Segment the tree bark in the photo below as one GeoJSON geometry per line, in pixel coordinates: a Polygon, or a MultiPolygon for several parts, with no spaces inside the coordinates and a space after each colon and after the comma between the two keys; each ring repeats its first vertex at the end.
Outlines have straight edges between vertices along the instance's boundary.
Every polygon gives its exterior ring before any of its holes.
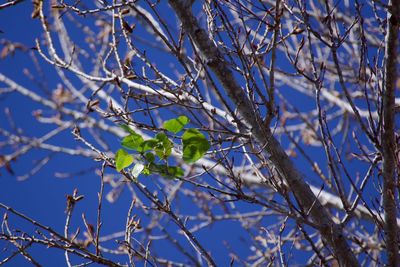
{"type": "Polygon", "coordinates": [[[306,216],[310,215],[313,221],[319,226],[319,230],[324,240],[333,250],[333,255],[339,262],[341,266],[349,266],[354,267],[360,265],[349,246],[343,234],[341,227],[333,221],[328,213],[315,196],[301,174],[295,167],[292,162],[279,143],[275,138],[268,127],[263,124],[261,118],[254,112],[254,108],[252,103],[239,85],[225,61],[222,54],[219,50],[209,38],[205,30],[201,28],[191,9],[191,1],[181,0],[170,0],[169,2],[172,7],[181,21],[184,29],[196,45],[206,64],[213,72],[221,83],[224,89],[236,106],[237,110],[242,118],[243,122],[259,145],[269,157],[272,163],[277,169],[280,174],[286,181],[296,200],[306,216]]]}
{"type": "Polygon", "coordinates": [[[386,45],[385,50],[385,63],[383,106],[383,131],[381,138],[383,165],[383,169],[382,173],[383,179],[383,204],[385,212],[385,235],[387,250],[388,266],[399,266],[398,245],[397,209],[396,202],[397,195],[396,178],[396,154],[395,119],[395,92],[397,76],[397,63],[398,53],[397,53],[399,38],[398,34],[400,23],[399,25],[400,0],[394,0],[388,3],[391,7],[387,15],[387,29],[385,41],[386,45]]]}

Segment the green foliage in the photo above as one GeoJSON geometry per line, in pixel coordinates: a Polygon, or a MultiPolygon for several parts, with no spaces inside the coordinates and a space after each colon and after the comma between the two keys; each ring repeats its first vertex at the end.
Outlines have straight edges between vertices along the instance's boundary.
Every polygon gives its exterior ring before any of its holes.
{"type": "Polygon", "coordinates": [[[153,153],[149,152],[145,154],[145,157],[148,162],[151,163],[155,161],[155,157],[153,153]]]}
{"type": "MultiPolygon", "coordinates": [[[[136,151],[137,155],[136,160],[139,160],[130,171],[133,177],[137,178],[141,174],[148,175],[156,173],[166,178],[173,178],[185,176],[183,169],[177,166],[169,166],[168,160],[172,152],[174,144],[165,133],[160,132],[153,138],[146,140],[139,134],[126,125],[120,125],[121,128],[129,134],[121,140],[121,144],[124,148],[136,151]]],[[[183,154],[183,160],[188,163],[193,163],[200,159],[207,151],[211,147],[205,136],[199,131],[195,129],[189,128],[182,134],[183,154]]],[[[172,119],[164,122],[163,127],[166,130],[174,134],[180,133],[190,121],[186,116],[179,116],[178,118],[172,119]]],[[[123,149],[119,149],[116,154],[115,158],[117,171],[119,171],[130,166],[134,160],[134,156],[123,149]]]]}
{"type": "Polygon", "coordinates": [[[157,138],[158,142],[155,148],[156,155],[161,158],[164,159],[165,159],[171,155],[173,144],[164,133],[160,133],[156,135],[156,140],[157,138]]]}
{"type": "Polygon", "coordinates": [[[144,141],[140,146],[137,151],[142,153],[146,151],[154,149],[157,145],[158,141],[157,139],[151,139],[144,141]]]}
{"type": "Polygon", "coordinates": [[[175,134],[181,131],[184,127],[184,126],[190,122],[189,118],[188,118],[185,116],[179,116],[178,118],[169,120],[164,122],[163,127],[165,129],[175,134]]]}
{"type": "Polygon", "coordinates": [[[133,162],[133,156],[123,149],[119,149],[116,154],[115,158],[116,166],[117,171],[119,172],[123,169],[130,166],[133,162]]]}
{"type": "Polygon", "coordinates": [[[199,131],[195,129],[190,129],[186,130],[182,137],[183,149],[183,160],[188,163],[192,163],[196,161],[202,157],[207,151],[210,147],[210,145],[208,141],[204,135],[199,131]]]}
{"type": "Polygon", "coordinates": [[[168,178],[182,177],[184,174],[184,172],[182,168],[174,166],[168,166],[164,164],[150,164],[150,171],[158,173],[163,176],[163,177],[168,178]]]}
{"type": "Polygon", "coordinates": [[[134,132],[132,132],[132,133],[124,138],[123,139],[121,143],[122,146],[128,149],[134,150],[138,150],[138,149],[142,144],[144,141],[143,137],[140,135],[134,132]]]}
{"type": "Polygon", "coordinates": [[[151,172],[149,168],[147,167],[149,166],[145,166],[143,170],[142,169],[142,174],[146,175],[146,176],[151,174],[151,172]]]}
{"type": "Polygon", "coordinates": [[[121,128],[128,133],[133,134],[135,134],[135,131],[131,129],[128,125],[122,124],[118,126],[120,126],[120,128],[121,128]]]}

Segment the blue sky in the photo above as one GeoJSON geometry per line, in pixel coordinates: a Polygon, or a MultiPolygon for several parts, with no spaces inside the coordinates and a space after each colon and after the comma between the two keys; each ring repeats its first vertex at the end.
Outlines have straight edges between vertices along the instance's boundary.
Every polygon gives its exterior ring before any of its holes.
{"type": "MultiPolygon", "coordinates": [[[[78,203],[73,217],[71,229],[84,228],[81,216],[83,212],[90,223],[96,224],[98,194],[100,187],[100,177],[92,170],[101,168],[101,163],[86,158],[51,153],[33,148],[30,152],[20,157],[10,165],[15,175],[10,174],[4,168],[0,169],[0,202],[10,206],[38,221],[62,233],[65,222],[66,195],[70,195],[76,187],[79,193],[84,196],[84,200],[78,203]],[[27,179],[20,181],[35,166],[47,157],[51,157],[49,164],[27,179]]],[[[25,87],[40,95],[50,97],[50,92],[61,82],[53,67],[47,63],[31,48],[35,46],[35,38],[41,38],[43,32],[38,20],[31,20],[32,3],[25,0],[22,4],[0,11],[0,39],[23,43],[27,47],[26,51],[17,50],[14,54],[0,60],[0,72],[25,87]],[[36,72],[30,56],[35,54],[39,64],[42,68],[43,74],[36,72]],[[30,70],[35,80],[29,79],[24,73],[26,69],[30,70]]],[[[252,255],[249,239],[258,230],[250,229],[250,235],[238,222],[224,221],[195,233],[200,242],[209,250],[219,266],[227,266],[230,261],[229,253],[231,249],[243,258],[252,255]],[[226,246],[226,240],[231,247],[226,246]]],[[[0,96],[0,126],[14,133],[19,132],[24,135],[32,137],[39,137],[55,127],[50,124],[43,124],[36,121],[33,112],[44,108],[29,99],[16,93],[0,96]],[[17,128],[12,125],[14,120],[17,128]]],[[[102,232],[104,236],[123,229],[126,222],[126,216],[130,203],[130,192],[126,187],[117,203],[103,202],[102,219],[103,223],[102,232]]],[[[301,111],[308,111],[315,108],[315,99],[281,85],[278,91],[290,101],[297,104],[301,111]]],[[[64,254],[54,249],[46,249],[36,246],[29,250],[44,266],[53,266],[64,261],[64,254]]],[[[148,57],[154,60],[160,68],[173,77],[176,69],[181,68],[171,56],[154,49],[147,48],[148,57]]],[[[166,241],[154,241],[154,251],[160,255],[168,256],[172,259],[181,260],[183,256],[166,241]]],[[[70,129],[66,129],[58,136],[48,141],[51,144],[61,144],[66,147],[76,148],[84,145],[77,142],[73,137],[70,129]]],[[[296,166],[307,175],[308,181],[316,186],[322,186],[304,158],[299,155],[294,161],[296,166]]],[[[191,205],[192,199],[182,196],[172,203],[172,207],[179,207],[180,213],[190,215],[195,214],[198,208],[191,205]]],[[[306,147],[310,157],[324,168],[323,172],[328,173],[325,154],[322,147],[306,147]]],[[[343,157],[353,177],[364,175],[367,165],[354,160],[343,157]]],[[[193,251],[183,235],[177,234],[178,227],[164,218],[159,223],[168,229],[189,251],[193,251]]],[[[33,233],[34,227],[10,214],[10,226],[17,228],[33,233]]],[[[141,178],[152,190],[157,191],[156,185],[162,186],[164,182],[157,177],[152,176],[141,178]]],[[[0,261],[16,249],[0,240],[0,261]]],[[[108,135],[107,140],[113,152],[119,148],[119,137],[108,135]]],[[[239,211],[251,211],[260,208],[251,204],[241,202],[236,204],[239,211]]],[[[28,266],[27,262],[22,256],[18,256],[6,266],[28,266]]],[[[150,219],[138,208],[135,212],[146,226],[150,219]]],[[[137,29],[138,36],[142,39],[153,41],[143,29],[137,29]]],[[[71,30],[71,35],[75,41],[82,42],[80,32],[71,30]]],[[[261,222],[262,227],[276,223],[268,217],[261,222]]],[[[162,114],[163,120],[177,115],[169,111],[162,114]]],[[[288,63],[280,57],[278,62],[282,68],[289,67],[288,63]]],[[[375,183],[368,183],[365,192],[373,192],[375,183]]],[[[287,149],[288,138],[283,135],[280,140],[287,149]]],[[[108,167],[105,174],[118,175],[115,171],[108,167]]],[[[118,247],[117,243],[111,240],[105,246],[118,247]]],[[[354,141],[350,140],[346,145],[354,151],[354,141]]],[[[286,244],[284,248],[290,258],[290,244],[286,244]]],[[[340,134],[333,138],[337,143],[341,142],[342,135],[340,134]]],[[[296,262],[307,258],[303,255],[296,255],[296,262]]],[[[105,195],[111,190],[110,185],[105,185],[105,195]]],[[[10,153],[10,150],[2,151],[0,146],[0,155],[10,153]]],[[[147,45],[138,42],[138,47],[142,49],[147,45]]],[[[169,16],[166,22],[173,23],[173,17],[169,16]]],[[[134,119],[145,120],[141,114],[134,119]]],[[[226,211],[216,209],[216,213],[222,214],[226,211]]],[[[366,201],[374,201],[372,194],[366,201]]],[[[329,123],[334,126],[339,118],[329,123]]],[[[348,181],[344,178],[344,184],[348,187],[348,181]]],[[[360,135],[361,140],[365,141],[364,136],[360,135]]],[[[140,63],[135,67],[140,69],[140,63]]],[[[351,118],[349,123],[355,123],[351,118]]],[[[121,261],[126,262],[126,257],[121,261]]]]}
{"type": "MultiPolygon", "coordinates": [[[[62,233],[65,222],[66,195],[71,194],[76,187],[85,198],[75,209],[71,230],[79,226],[84,231],[81,214],[85,213],[87,220],[95,224],[96,220],[97,196],[100,186],[100,178],[92,172],[81,174],[80,171],[95,168],[100,168],[102,164],[83,158],[49,153],[35,149],[20,157],[10,165],[15,174],[13,176],[4,169],[0,169],[0,202],[21,212],[53,229],[62,233]],[[24,181],[18,181],[21,177],[27,174],[38,162],[48,156],[52,157],[50,163],[35,174],[24,181]],[[63,173],[68,176],[60,179],[58,173],[63,173]]],[[[44,72],[45,80],[33,72],[38,83],[45,81],[49,89],[55,88],[59,82],[53,67],[43,61],[34,50],[29,49],[35,46],[35,38],[42,37],[42,30],[38,21],[30,18],[32,6],[28,0],[23,3],[0,11],[0,21],[1,39],[23,43],[28,50],[24,52],[17,50],[14,55],[10,55],[0,61],[0,72],[25,87],[41,95],[47,94],[40,90],[36,83],[27,78],[23,73],[24,69],[35,70],[28,53],[35,53],[44,72]]],[[[27,98],[15,93],[0,98],[0,125],[13,133],[14,128],[5,114],[5,109],[9,108],[12,118],[23,135],[39,137],[54,127],[50,125],[44,125],[37,122],[32,115],[33,111],[41,107],[27,98]]],[[[210,250],[221,252],[213,255],[218,263],[225,265],[231,260],[226,257],[227,251],[223,244],[223,239],[231,239],[231,246],[244,257],[249,250],[241,250],[241,246],[247,246],[238,234],[241,228],[235,223],[227,222],[219,224],[205,231],[200,231],[198,235],[199,240],[210,250]],[[232,239],[232,233],[238,236],[232,239]]],[[[103,219],[102,233],[109,234],[117,229],[122,230],[125,224],[127,211],[131,202],[126,188],[119,201],[114,205],[104,200],[102,209],[103,219]]],[[[56,249],[45,249],[41,247],[35,246],[28,251],[44,266],[54,266],[64,262],[64,256],[62,252],[56,249]]],[[[76,147],[76,142],[72,136],[69,128],[59,136],[48,141],[54,144],[62,143],[65,147],[76,147]]],[[[9,221],[12,229],[22,229],[33,234],[35,227],[10,214],[9,221]]],[[[170,258],[179,260],[181,256],[171,245],[164,242],[156,242],[157,251],[162,255],[177,255],[170,258]]],[[[0,261],[15,251],[14,247],[0,240],[0,261]]],[[[4,266],[28,266],[29,264],[22,256],[18,256],[4,266]]],[[[187,248],[190,247],[184,237],[177,236],[187,248]]],[[[175,225],[170,222],[168,227],[177,230],[175,225]]],[[[146,222],[146,217],[140,213],[142,221],[146,222]]],[[[114,137],[113,143],[118,144],[118,138],[114,137]]],[[[104,193],[108,193],[110,189],[107,185],[104,193]]],[[[184,199],[181,204],[185,210],[184,199]]],[[[111,242],[110,247],[117,244],[111,242]]],[[[1,155],[10,151],[0,152],[1,155]]],[[[186,210],[190,211],[190,205],[186,210]]],[[[0,214],[4,214],[3,209],[0,214]]]]}

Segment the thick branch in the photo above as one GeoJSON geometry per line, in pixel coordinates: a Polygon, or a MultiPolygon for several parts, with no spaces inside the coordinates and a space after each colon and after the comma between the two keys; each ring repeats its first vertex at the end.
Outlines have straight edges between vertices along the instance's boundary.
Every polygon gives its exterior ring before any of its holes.
{"type": "Polygon", "coordinates": [[[310,214],[314,222],[320,226],[318,229],[326,242],[333,249],[334,255],[338,260],[342,266],[359,266],[359,265],[347,242],[339,225],[335,224],[330,217],[328,213],[316,198],[300,173],[295,167],[279,143],[274,137],[268,127],[263,126],[261,118],[257,115],[251,102],[237,82],[218,48],[209,40],[208,35],[199,25],[190,8],[189,1],[170,0],[169,2],[181,21],[185,30],[196,45],[208,66],[218,78],[228,95],[234,103],[244,123],[249,129],[255,139],[268,155],[273,164],[285,180],[292,191],[305,216],[310,214]]]}
{"type": "Polygon", "coordinates": [[[397,70],[396,66],[397,62],[398,36],[400,5],[400,0],[392,0],[392,10],[388,11],[387,21],[388,19],[387,27],[385,55],[386,64],[385,65],[385,73],[383,103],[383,132],[381,136],[383,163],[383,202],[385,213],[385,233],[388,258],[388,266],[398,266],[399,262],[398,251],[398,233],[396,209],[396,198],[397,194],[396,181],[396,159],[395,152],[396,148],[395,125],[395,93],[397,74],[397,70]]]}

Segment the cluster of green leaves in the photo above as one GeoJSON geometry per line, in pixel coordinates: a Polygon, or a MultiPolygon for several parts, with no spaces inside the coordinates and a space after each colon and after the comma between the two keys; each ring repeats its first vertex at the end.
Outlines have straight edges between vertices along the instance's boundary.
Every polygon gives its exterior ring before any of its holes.
{"type": "MultiPolygon", "coordinates": [[[[136,161],[135,165],[130,170],[132,175],[136,178],[141,174],[148,175],[154,173],[158,173],[167,178],[180,177],[184,176],[184,171],[179,166],[169,166],[168,161],[175,143],[163,132],[159,133],[153,138],[146,140],[139,134],[134,131],[127,125],[120,125],[128,134],[121,142],[122,148],[117,151],[115,157],[116,168],[118,172],[129,167],[136,161]],[[133,150],[134,154],[129,153],[127,150],[133,150]]],[[[188,163],[193,163],[203,157],[210,147],[209,141],[201,132],[193,128],[188,128],[183,133],[181,137],[183,150],[183,160],[188,163]]],[[[190,121],[186,116],[181,116],[164,122],[163,127],[165,130],[176,135],[183,130],[190,121]]]]}

